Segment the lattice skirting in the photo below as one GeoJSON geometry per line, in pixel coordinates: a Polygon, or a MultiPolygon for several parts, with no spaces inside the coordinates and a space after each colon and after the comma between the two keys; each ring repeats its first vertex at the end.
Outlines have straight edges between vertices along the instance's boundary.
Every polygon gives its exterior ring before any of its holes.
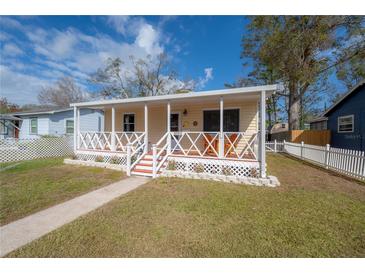
{"type": "Polygon", "coordinates": [[[73,153],[73,137],[65,136],[67,137],[54,137],[34,139],[6,139],[0,140],[0,162],[11,162],[29,160],[40,158],[55,157],[71,156],[73,153]]]}
{"type": "Polygon", "coordinates": [[[126,167],[127,163],[127,158],[126,154],[118,153],[103,152],[93,151],[76,151],[75,156],[77,160],[93,162],[101,162],[109,164],[115,164],[120,165],[124,167],[126,167]]]}
{"type": "Polygon", "coordinates": [[[251,162],[237,161],[216,159],[194,158],[187,158],[170,156],[167,161],[166,169],[172,169],[176,171],[185,172],[192,173],[190,172],[200,173],[239,177],[245,177],[258,178],[260,173],[259,166],[259,162],[251,162]]]}

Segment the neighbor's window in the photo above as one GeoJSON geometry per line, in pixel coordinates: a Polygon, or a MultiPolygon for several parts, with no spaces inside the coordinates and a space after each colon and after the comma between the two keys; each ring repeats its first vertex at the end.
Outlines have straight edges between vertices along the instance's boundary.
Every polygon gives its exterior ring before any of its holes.
{"type": "Polygon", "coordinates": [[[74,132],[74,121],[72,120],[66,120],[66,134],[73,134],[74,132]]]}
{"type": "Polygon", "coordinates": [[[30,121],[30,133],[33,134],[37,134],[38,132],[38,122],[37,118],[31,118],[30,121]]]}
{"type": "Polygon", "coordinates": [[[347,116],[342,116],[338,117],[338,131],[339,133],[344,132],[342,133],[349,132],[353,132],[354,130],[354,115],[349,115],[347,116]]]}
{"type": "Polygon", "coordinates": [[[3,135],[7,135],[8,133],[8,128],[6,124],[6,121],[4,120],[0,120],[0,134],[3,135]]]}
{"type": "Polygon", "coordinates": [[[123,119],[123,128],[124,132],[134,132],[135,130],[135,114],[124,114],[123,119]]]}

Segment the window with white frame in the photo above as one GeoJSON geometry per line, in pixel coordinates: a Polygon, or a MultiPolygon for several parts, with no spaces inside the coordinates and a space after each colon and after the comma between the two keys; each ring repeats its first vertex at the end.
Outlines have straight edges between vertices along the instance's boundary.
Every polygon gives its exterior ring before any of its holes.
{"type": "Polygon", "coordinates": [[[127,113],[129,114],[124,114],[123,119],[123,128],[124,132],[134,132],[135,130],[135,114],[131,113],[127,113]]]}
{"type": "Polygon", "coordinates": [[[0,135],[7,135],[8,133],[8,127],[6,121],[7,120],[0,120],[0,135]]]}
{"type": "Polygon", "coordinates": [[[339,116],[338,119],[338,132],[340,133],[353,132],[354,130],[354,115],[349,115],[345,116],[339,116]]]}
{"type": "Polygon", "coordinates": [[[74,132],[74,121],[72,120],[66,120],[66,134],[73,134],[74,132]]]}
{"type": "Polygon", "coordinates": [[[30,134],[37,134],[38,132],[38,121],[36,117],[34,118],[30,118],[30,134]]]}

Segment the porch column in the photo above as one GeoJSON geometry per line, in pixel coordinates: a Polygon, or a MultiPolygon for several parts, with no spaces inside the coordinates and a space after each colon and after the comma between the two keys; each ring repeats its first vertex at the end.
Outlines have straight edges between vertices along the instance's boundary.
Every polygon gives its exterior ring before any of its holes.
{"type": "Polygon", "coordinates": [[[115,151],[116,150],[115,143],[115,107],[113,106],[111,110],[111,117],[112,115],[111,124],[112,122],[111,129],[111,151],[115,151]]]}
{"type": "Polygon", "coordinates": [[[77,108],[78,107],[74,106],[74,141],[73,139],[74,143],[74,151],[78,150],[77,149],[77,144],[78,134],[76,128],[77,130],[77,108]]]}
{"type": "Polygon", "coordinates": [[[77,147],[75,148],[79,149],[80,147],[80,135],[79,137],[80,133],[80,108],[76,108],[77,110],[76,122],[77,126],[76,128],[77,130],[77,139],[76,141],[77,147]]]}
{"type": "Polygon", "coordinates": [[[259,150],[260,170],[260,177],[265,179],[266,175],[266,158],[265,149],[266,121],[266,100],[265,91],[263,90],[260,95],[260,124],[259,145],[259,150]]]}
{"type": "Polygon", "coordinates": [[[171,126],[170,127],[171,123],[171,110],[170,101],[168,101],[167,106],[167,134],[168,132],[167,140],[168,144],[167,153],[170,154],[171,152],[171,136],[170,132],[171,126]]]}
{"type": "Polygon", "coordinates": [[[224,120],[224,103],[223,96],[221,96],[220,99],[220,125],[219,142],[219,158],[224,158],[224,120]]]}
{"type": "Polygon", "coordinates": [[[144,142],[145,143],[144,152],[147,153],[148,151],[148,107],[146,103],[144,106],[144,129],[145,133],[144,142]]]}

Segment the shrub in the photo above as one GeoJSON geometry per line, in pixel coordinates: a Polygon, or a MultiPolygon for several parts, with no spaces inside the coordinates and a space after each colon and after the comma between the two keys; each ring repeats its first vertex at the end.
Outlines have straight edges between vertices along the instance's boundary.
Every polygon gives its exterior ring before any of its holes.
{"type": "Polygon", "coordinates": [[[224,166],[222,170],[222,174],[226,176],[228,176],[232,175],[231,169],[227,166],[224,166]]]}
{"type": "Polygon", "coordinates": [[[99,157],[98,155],[95,159],[95,162],[104,162],[104,158],[103,157],[99,155],[99,157]]]}
{"type": "Polygon", "coordinates": [[[111,163],[109,164],[119,164],[119,158],[115,156],[114,156],[112,157],[111,158],[109,162],[111,163]]]}
{"type": "Polygon", "coordinates": [[[132,164],[137,160],[137,156],[135,155],[134,154],[131,158],[131,164],[132,164]]]}
{"type": "Polygon", "coordinates": [[[167,169],[168,170],[176,170],[176,162],[174,160],[170,160],[169,162],[168,160],[167,169]]]}
{"type": "Polygon", "coordinates": [[[250,170],[250,176],[256,178],[258,177],[258,170],[255,168],[253,166],[250,170]]]}
{"type": "Polygon", "coordinates": [[[199,173],[203,173],[204,172],[204,168],[203,164],[197,164],[194,168],[194,172],[199,173]]]}

